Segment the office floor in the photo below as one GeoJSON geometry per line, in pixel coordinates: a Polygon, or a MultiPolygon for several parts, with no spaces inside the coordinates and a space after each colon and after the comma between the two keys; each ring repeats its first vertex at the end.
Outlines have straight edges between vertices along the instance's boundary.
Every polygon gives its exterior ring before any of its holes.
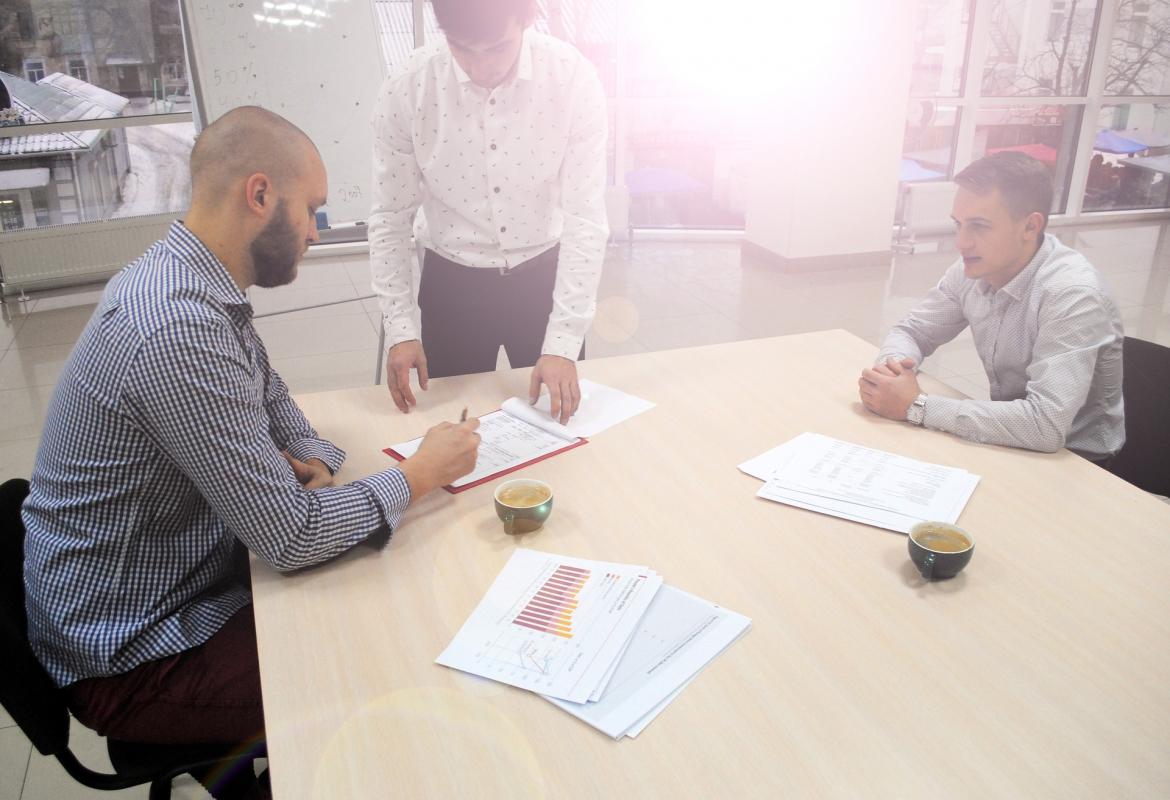
{"type": "MultiPolygon", "coordinates": [[[[600,291],[598,316],[587,341],[588,357],[595,358],[840,327],[876,344],[886,328],[904,314],[936,281],[955,255],[948,241],[941,240],[936,251],[901,254],[870,266],[809,273],[790,273],[742,260],[738,243],[633,242],[609,247],[600,291]]],[[[72,346],[92,312],[102,287],[86,287],[31,295],[25,303],[8,299],[0,324],[0,479],[29,475],[52,388],[72,346]]],[[[365,385],[373,381],[379,315],[372,299],[257,319],[273,365],[296,393],[365,385]]],[[[1127,334],[1170,346],[1170,221],[1054,229],[1065,243],[1083,252],[1105,276],[1121,311],[1127,334]]],[[[146,789],[110,794],[84,791],[72,782],[55,762],[40,756],[6,714],[0,710],[0,800],[59,800],[95,796],[147,797],[146,789]]],[[[252,292],[257,315],[369,294],[368,266],[361,257],[305,260],[293,286],[252,292]]],[[[967,331],[928,359],[923,369],[972,397],[987,397],[987,382],[967,331]]],[[[105,763],[104,746],[97,737],[74,723],[73,742],[83,761],[91,765],[105,763]]],[[[201,787],[189,780],[176,784],[176,799],[207,798],[201,787]]],[[[858,375],[849,373],[840,380],[853,383],[858,375]]]]}

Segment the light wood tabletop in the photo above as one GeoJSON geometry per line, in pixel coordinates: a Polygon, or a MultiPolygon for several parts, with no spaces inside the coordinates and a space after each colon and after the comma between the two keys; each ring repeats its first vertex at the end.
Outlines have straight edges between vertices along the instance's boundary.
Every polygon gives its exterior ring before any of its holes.
{"type": "MultiPolygon", "coordinates": [[[[856,380],[877,349],[842,330],[581,362],[580,375],[654,401],[657,407],[596,436],[587,444],[515,473],[548,481],[556,491],[555,508],[542,532],[507,537],[492,507],[493,482],[454,496],[438,490],[412,506],[385,550],[358,548],[328,565],[284,576],[255,561],[252,570],[272,783],[276,798],[764,797],[1170,797],[1170,507],[1070,453],[1044,454],[978,444],[870,415],[859,405],[856,380]],[[753,618],[752,629],[703,671],[637,739],[613,740],[530,693],[433,664],[517,546],[585,558],[649,565],[675,586],[753,618]],[[977,540],[972,564],[953,580],[925,584],[908,560],[906,536],[758,499],[759,484],[735,465],[807,430],[980,474],[983,478],[958,522],[977,540]]],[[[409,416],[396,411],[384,386],[298,396],[297,400],[321,434],[349,451],[341,483],[393,466],[381,448],[415,437],[437,422],[496,410],[504,399],[527,392],[528,369],[432,381],[409,416]]],[[[925,378],[928,391],[959,394],[925,378]]]]}

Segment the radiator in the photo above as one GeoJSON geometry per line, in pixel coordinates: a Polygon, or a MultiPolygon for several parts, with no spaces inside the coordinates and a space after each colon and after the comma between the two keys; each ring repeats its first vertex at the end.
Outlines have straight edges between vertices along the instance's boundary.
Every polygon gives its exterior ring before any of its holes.
{"type": "Polygon", "coordinates": [[[5,294],[28,289],[41,289],[93,282],[110,276],[143,253],[150,244],[164,237],[172,221],[178,218],[177,212],[94,222],[78,223],[0,233],[0,290],[5,294]]]}
{"type": "Polygon", "coordinates": [[[926,234],[953,231],[954,225],[951,216],[952,204],[957,186],[952,182],[916,183],[905,184],[905,195],[902,208],[902,225],[909,234],[926,234]]]}

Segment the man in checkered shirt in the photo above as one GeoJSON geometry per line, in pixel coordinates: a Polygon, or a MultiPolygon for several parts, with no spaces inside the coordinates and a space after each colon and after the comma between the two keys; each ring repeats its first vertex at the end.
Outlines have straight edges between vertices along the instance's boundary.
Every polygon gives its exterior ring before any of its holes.
{"type": "Polygon", "coordinates": [[[81,722],[110,737],[139,742],[243,742],[263,735],[260,686],[247,559],[248,551],[279,571],[295,570],[321,563],[361,543],[383,544],[411,501],[473,470],[479,441],[475,420],[438,426],[428,432],[417,455],[384,472],[338,487],[332,484],[345,453],[317,435],[268,361],[245,289],[289,284],[308,245],[317,240],[315,212],[326,200],[326,173],[319,154],[306,135],[278,115],[251,106],[230,111],[201,133],[191,154],[192,204],[185,221],[174,223],[168,235],[111,280],[61,375],[52,401],[23,513],[26,533],[25,582],[30,643],[48,672],[66,692],[72,712],[81,722]]]}
{"type": "Polygon", "coordinates": [[[959,187],[952,207],[960,259],[948,269],[934,290],[887,335],[874,366],[864,370],[859,381],[861,399],[867,409],[882,416],[962,436],[975,441],[1054,453],[1063,447],[1105,466],[1125,442],[1122,390],[1122,345],[1124,337],[1120,316],[1099,274],[1084,257],[1045,231],[1053,196],[1051,175],[1042,163],[1022,153],[1004,151],[975,161],[954,178],[959,187]],[[922,393],[915,372],[925,358],[969,326],[990,383],[990,401],[958,399],[922,393]]]}

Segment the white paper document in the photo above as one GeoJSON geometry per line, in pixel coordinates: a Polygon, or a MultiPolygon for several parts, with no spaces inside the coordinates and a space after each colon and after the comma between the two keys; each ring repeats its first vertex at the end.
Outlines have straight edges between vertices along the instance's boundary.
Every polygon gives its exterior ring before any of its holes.
{"type": "Polygon", "coordinates": [[[583,703],[613,675],[612,668],[662,584],[662,577],[646,567],[565,557],[519,548],[511,557],[486,594],[447,648],[436,658],[439,664],[561,699],[583,703]]]}
{"type": "MultiPolygon", "coordinates": [[[[544,430],[508,413],[502,409],[480,417],[480,425],[477,431],[481,437],[476,464],[472,472],[452,483],[454,488],[470,485],[486,478],[559,451],[574,441],[575,437],[567,439],[560,435],[544,430]]],[[[408,442],[393,445],[392,449],[405,459],[416,453],[422,441],[420,437],[408,442]]]]}
{"type": "Polygon", "coordinates": [[[925,462],[812,433],[804,433],[790,441],[740,465],[741,470],[766,482],[757,494],[764,498],[901,532],[908,532],[913,525],[924,520],[956,522],[977,484],[980,477],[964,470],[925,462]]]}
{"type": "Polygon", "coordinates": [[[693,677],[746,631],[752,622],[748,618],[670,586],[663,586],[654,598],[633,635],[630,645],[621,658],[613,677],[597,702],[577,703],[546,697],[556,705],[614,738],[639,733],[685,686],[693,677]]]}
{"type": "Polygon", "coordinates": [[[552,418],[550,397],[547,392],[541,395],[534,407],[526,398],[514,397],[504,402],[502,408],[509,413],[545,430],[570,440],[591,437],[625,420],[642,413],[654,407],[654,403],[587,379],[583,379],[579,382],[581,393],[581,401],[578,409],[565,426],[552,418]]]}

